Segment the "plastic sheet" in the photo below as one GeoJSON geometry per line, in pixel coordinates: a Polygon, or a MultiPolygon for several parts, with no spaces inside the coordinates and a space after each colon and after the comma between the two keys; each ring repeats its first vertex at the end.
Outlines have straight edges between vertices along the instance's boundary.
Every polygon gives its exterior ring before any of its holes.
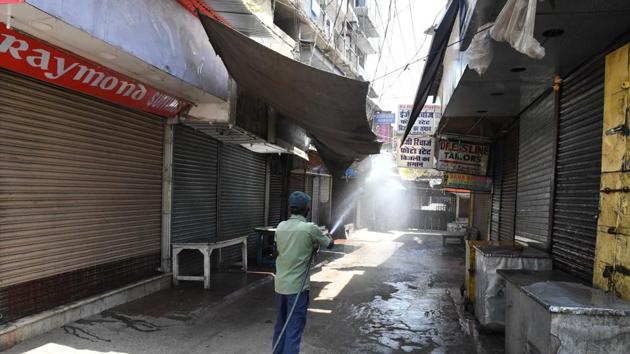
{"type": "Polygon", "coordinates": [[[493,41],[489,29],[493,26],[492,22],[480,26],[469,47],[466,53],[468,61],[468,66],[475,71],[481,76],[486,72],[493,59],[494,54],[493,41]]]}
{"type": "Polygon", "coordinates": [[[494,40],[508,42],[516,50],[534,59],[542,59],[545,54],[545,50],[533,36],[534,30],[536,11],[536,4],[537,0],[507,0],[506,4],[497,17],[494,26],[489,32],[494,40]]]}
{"type": "Polygon", "coordinates": [[[475,299],[475,314],[481,325],[489,329],[502,330],[505,324],[506,302],[506,296],[505,292],[506,282],[497,272],[497,270],[504,269],[535,270],[551,270],[552,265],[551,260],[547,254],[527,247],[499,246],[488,246],[476,246],[476,261],[475,274],[476,280],[475,299]]]}
{"type": "MultiPolygon", "coordinates": [[[[57,1],[42,0],[27,0],[29,4],[70,25],[82,30],[98,40],[102,41],[143,61],[148,65],[173,76],[216,97],[227,99],[228,93],[228,75],[225,67],[209,43],[203,27],[195,17],[175,1],[136,0],[132,1],[72,0],[57,1]]],[[[119,61],[116,65],[124,67],[125,63],[119,61]]],[[[129,66],[127,70],[138,70],[129,66]]],[[[187,93],[195,93],[189,89],[187,93]]],[[[204,103],[196,99],[196,103],[204,103]]]]}

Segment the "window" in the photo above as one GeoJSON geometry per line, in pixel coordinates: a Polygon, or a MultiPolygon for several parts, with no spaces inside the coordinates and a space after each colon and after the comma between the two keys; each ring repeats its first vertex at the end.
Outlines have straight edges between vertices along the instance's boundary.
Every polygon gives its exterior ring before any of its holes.
{"type": "Polygon", "coordinates": [[[311,14],[312,18],[317,19],[318,19],[321,14],[321,11],[320,0],[311,0],[311,14]]]}

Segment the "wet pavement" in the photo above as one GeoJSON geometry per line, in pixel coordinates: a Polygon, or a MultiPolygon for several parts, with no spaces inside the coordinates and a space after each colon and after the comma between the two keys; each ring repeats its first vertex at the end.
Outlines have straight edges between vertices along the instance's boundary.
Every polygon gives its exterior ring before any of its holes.
{"type": "MultiPolygon", "coordinates": [[[[320,251],[311,280],[311,302],[302,348],[303,353],[503,353],[503,336],[499,334],[479,334],[473,322],[462,310],[460,289],[464,276],[464,248],[460,244],[442,247],[440,237],[435,234],[407,233],[379,233],[359,231],[332,251],[320,251]]],[[[270,353],[274,314],[272,281],[263,273],[244,275],[232,273],[215,276],[212,292],[203,291],[197,282],[155,294],[50,332],[14,347],[8,353],[270,353]]]]}

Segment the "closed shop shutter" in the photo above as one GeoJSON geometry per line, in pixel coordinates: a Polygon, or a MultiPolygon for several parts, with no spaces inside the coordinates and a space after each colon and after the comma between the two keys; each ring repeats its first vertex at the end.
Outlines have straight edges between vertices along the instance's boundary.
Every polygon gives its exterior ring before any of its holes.
{"type": "Polygon", "coordinates": [[[218,147],[218,142],[209,136],[189,127],[177,125],[174,132],[172,228],[172,241],[177,243],[188,242],[216,242],[217,215],[218,147]]]}
{"type": "Polygon", "coordinates": [[[289,182],[289,195],[294,192],[296,191],[300,191],[305,192],[306,190],[306,183],[305,174],[302,172],[292,172],[290,173],[289,182]]]}
{"type": "MultiPolygon", "coordinates": [[[[265,225],[265,195],[266,173],[266,154],[257,154],[237,145],[222,145],[220,157],[219,235],[218,240],[225,240],[243,236],[249,236],[248,245],[250,252],[250,257],[254,256],[256,245],[256,238],[253,229],[265,225]]],[[[222,261],[227,263],[240,259],[240,246],[236,246],[221,250],[222,261]]]]}
{"type": "Polygon", "coordinates": [[[604,86],[604,58],[598,58],[564,80],[561,93],[556,178],[552,243],[552,256],[555,266],[590,282],[593,275],[593,269],[599,199],[603,113],[604,86]]]}
{"type": "Polygon", "coordinates": [[[517,181],[519,141],[519,131],[516,126],[509,131],[503,141],[502,168],[501,197],[499,219],[499,240],[513,240],[514,238],[517,191],[517,181]]]}
{"type": "Polygon", "coordinates": [[[270,175],[270,194],[269,198],[270,202],[269,209],[269,216],[268,225],[274,227],[278,225],[282,220],[283,183],[284,179],[282,174],[272,172],[270,175]]]}
{"type": "Polygon", "coordinates": [[[10,308],[0,308],[4,321],[29,314],[113,288],[155,273],[160,261],[161,206],[163,134],[163,121],[157,117],[131,111],[91,98],[31,80],[0,70],[0,197],[0,307],[8,303],[10,308]]]}
{"type": "Polygon", "coordinates": [[[502,177],[502,159],[504,139],[502,139],[493,145],[493,157],[492,155],[493,163],[493,187],[491,199],[490,235],[491,240],[499,240],[499,226],[501,205],[502,177]]]}
{"type": "Polygon", "coordinates": [[[527,242],[531,246],[543,249],[547,249],[549,242],[549,219],[551,203],[551,185],[554,171],[553,170],[555,135],[556,129],[554,115],[555,104],[554,95],[551,91],[522,114],[519,120],[520,130],[519,146],[516,229],[516,240],[527,242]]]}

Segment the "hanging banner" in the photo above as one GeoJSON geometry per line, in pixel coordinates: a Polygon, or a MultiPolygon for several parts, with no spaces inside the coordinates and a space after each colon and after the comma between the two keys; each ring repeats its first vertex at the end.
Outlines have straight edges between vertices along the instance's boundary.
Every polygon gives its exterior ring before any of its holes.
{"type": "MultiPolygon", "coordinates": [[[[432,135],[436,132],[441,116],[441,106],[428,104],[424,106],[409,135],[432,135]]],[[[404,133],[409,120],[413,105],[405,104],[398,105],[398,115],[396,125],[396,132],[401,135],[404,133]]]]}
{"type": "Polygon", "coordinates": [[[431,138],[410,137],[398,148],[397,155],[397,167],[423,169],[430,169],[434,168],[434,143],[435,139],[431,138]]]}
{"type": "Polygon", "coordinates": [[[486,176],[489,154],[489,145],[485,144],[464,142],[465,141],[456,141],[440,140],[437,164],[437,169],[443,171],[461,173],[486,176]]]}
{"type": "Polygon", "coordinates": [[[492,179],[484,176],[471,175],[458,173],[446,172],[443,178],[443,187],[446,188],[459,189],[463,189],[472,191],[485,192],[490,192],[492,188],[492,179]]]}
{"type": "Polygon", "coordinates": [[[52,46],[20,32],[9,29],[0,22],[0,67],[43,81],[103,99],[121,105],[164,116],[171,117],[176,115],[189,104],[185,101],[121,74],[108,69],[88,60],[52,46]]]}
{"type": "Polygon", "coordinates": [[[386,144],[387,143],[391,140],[393,136],[392,132],[392,128],[391,124],[377,124],[375,130],[375,134],[377,135],[378,139],[382,141],[386,144]]]}

